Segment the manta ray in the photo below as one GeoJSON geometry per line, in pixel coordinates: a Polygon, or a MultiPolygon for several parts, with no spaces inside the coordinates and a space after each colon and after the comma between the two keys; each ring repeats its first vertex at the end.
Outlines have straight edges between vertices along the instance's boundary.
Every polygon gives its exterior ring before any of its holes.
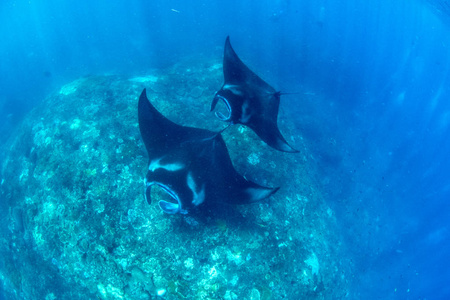
{"type": "Polygon", "coordinates": [[[138,116],[140,132],[149,157],[148,170],[145,179],[145,197],[148,203],[151,204],[151,187],[156,185],[162,188],[170,197],[169,201],[163,200],[159,201],[159,206],[165,213],[172,214],[180,213],[185,214],[191,209],[206,203],[246,204],[262,200],[274,194],[279,188],[264,187],[247,180],[234,169],[225,143],[220,132],[213,132],[208,130],[183,126],[176,124],[165,117],[148,101],[145,88],[139,97],[138,116]]]}
{"type": "Polygon", "coordinates": [[[252,129],[262,140],[270,146],[280,151],[289,152],[298,152],[289,145],[283,137],[278,128],[277,121],[281,92],[278,92],[247,67],[240,59],[232,48],[229,37],[227,37],[225,43],[223,63],[224,84],[216,93],[211,104],[211,111],[214,110],[219,100],[223,101],[229,114],[226,116],[220,112],[215,113],[218,118],[231,124],[240,124],[245,125],[252,129]]]}

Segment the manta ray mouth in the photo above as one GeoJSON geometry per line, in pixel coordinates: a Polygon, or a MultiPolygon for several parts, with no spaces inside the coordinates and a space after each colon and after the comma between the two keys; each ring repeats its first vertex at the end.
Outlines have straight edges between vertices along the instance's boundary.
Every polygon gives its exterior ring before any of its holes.
{"type": "Polygon", "coordinates": [[[146,192],[146,196],[147,200],[150,204],[149,198],[150,200],[150,191],[151,187],[155,185],[159,187],[170,196],[170,200],[169,201],[161,200],[159,201],[159,205],[162,210],[166,213],[171,214],[182,213],[186,213],[184,209],[182,209],[182,204],[180,199],[175,191],[166,185],[162,183],[158,182],[150,182],[152,183],[147,183],[146,192]]]}
{"type": "Polygon", "coordinates": [[[231,106],[228,100],[224,97],[220,95],[216,94],[217,99],[216,102],[219,99],[224,103],[227,110],[228,116],[226,116],[221,112],[215,112],[216,117],[223,121],[230,121],[232,111],[231,106]]]}

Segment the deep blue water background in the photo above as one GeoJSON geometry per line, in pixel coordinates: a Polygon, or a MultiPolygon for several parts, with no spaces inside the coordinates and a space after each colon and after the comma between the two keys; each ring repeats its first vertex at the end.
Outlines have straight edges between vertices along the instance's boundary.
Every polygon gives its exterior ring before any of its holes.
{"type": "Polygon", "coordinates": [[[225,36],[230,35],[235,50],[248,65],[275,87],[284,91],[300,91],[317,95],[310,100],[306,97],[283,96],[281,106],[294,119],[300,133],[307,137],[320,170],[319,178],[329,203],[335,211],[342,234],[354,263],[352,296],[356,298],[378,299],[450,299],[450,230],[449,225],[450,209],[447,203],[450,198],[450,100],[450,26],[442,3],[407,0],[393,1],[312,1],[204,1],[194,0],[156,3],[142,1],[2,1],[0,5],[0,138],[3,143],[27,112],[40,102],[48,93],[81,76],[92,74],[140,74],[152,69],[171,65],[183,57],[221,58],[225,36]]]}

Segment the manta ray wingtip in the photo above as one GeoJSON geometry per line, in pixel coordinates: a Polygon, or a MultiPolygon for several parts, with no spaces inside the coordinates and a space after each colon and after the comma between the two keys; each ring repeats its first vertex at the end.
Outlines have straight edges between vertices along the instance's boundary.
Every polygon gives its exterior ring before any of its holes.
{"type": "Polygon", "coordinates": [[[296,149],[291,146],[286,142],[285,142],[280,145],[278,145],[278,150],[285,152],[292,153],[299,153],[300,151],[296,149]]]}
{"type": "Polygon", "coordinates": [[[271,146],[277,150],[284,152],[291,153],[299,153],[300,151],[290,146],[287,142],[283,141],[278,141],[276,145],[268,145],[271,146]]]}
{"type": "Polygon", "coordinates": [[[246,203],[251,203],[258,202],[264,199],[268,198],[277,192],[280,188],[281,187],[275,187],[273,188],[258,186],[256,187],[251,187],[246,189],[246,193],[247,192],[249,197],[246,203]]]}
{"type": "Polygon", "coordinates": [[[139,100],[142,99],[148,99],[147,96],[146,92],[146,88],[144,88],[141,93],[139,99],[139,100]]]}

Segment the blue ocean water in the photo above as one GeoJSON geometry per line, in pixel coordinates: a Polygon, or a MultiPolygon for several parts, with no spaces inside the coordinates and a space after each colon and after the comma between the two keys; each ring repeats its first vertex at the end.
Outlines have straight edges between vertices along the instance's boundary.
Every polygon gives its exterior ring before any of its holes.
{"type": "Polygon", "coordinates": [[[282,91],[315,95],[314,101],[292,95],[283,97],[281,107],[309,140],[321,171],[320,178],[328,202],[335,211],[342,235],[354,264],[352,295],[356,298],[377,299],[446,299],[450,297],[449,224],[450,209],[447,203],[450,193],[449,169],[450,105],[449,101],[450,33],[445,3],[417,1],[284,1],[230,1],[216,3],[212,1],[165,1],[157,4],[144,1],[79,1],[75,3],[56,1],[3,1],[0,5],[1,28],[0,33],[0,80],[2,87],[0,98],[1,142],[14,132],[24,115],[40,102],[48,93],[81,76],[93,74],[136,74],[176,63],[182,57],[221,57],[225,36],[230,35],[238,54],[262,76],[282,91]]]}

